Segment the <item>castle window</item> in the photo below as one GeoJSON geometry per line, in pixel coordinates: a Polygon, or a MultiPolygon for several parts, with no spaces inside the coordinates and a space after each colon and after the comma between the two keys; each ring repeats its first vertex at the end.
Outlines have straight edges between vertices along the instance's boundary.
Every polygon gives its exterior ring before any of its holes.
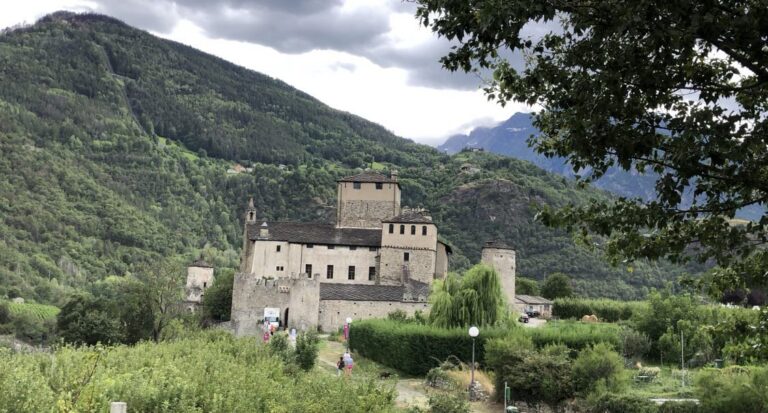
{"type": "Polygon", "coordinates": [[[400,225],[400,234],[404,234],[405,232],[405,225],[400,225]]]}
{"type": "Polygon", "coordinates": [[[280,252],[281,250],[281,245],[277,245],[276,248],[276,252],[280,252]]]}
{"type": "Polygon", "coordinates": [[[374,281],[376,276],[376,268],[372,266],[373,267],[369,267],[368,280],[370,281],[374,281]]]}
{"type": "Polygon", "coordinates": [[[415,235],[416,233],[416,227],[415,225],[411,225],[411,235],[415,235]]]}
{"type": "Polygon", "coordinates": [[[334,267],[333,265],[328,265],[327,268],[327,279],[333,279],[334,267]]]}
{"type": "Polygon", "coordinates": [[[356,250],[358,248],[355,246],[349,246],[349,250],[352,251],[356,250]]]}
{"type": "Polygon", "coordinates": [[[361,183],[359,182],[353,182],[353,188],[355,189],[359,189],[357,190],[361,189],[361,183]]]}
{"type": "Polygon", "coordinates": [[[354,280],[355,278],[355,266],[349,266],[348,269],[348,279],[350,280],[354,280]]]}
{"type": "Polygon", "coordinates": [[[207,282],[203,282],[203,288],[207,288],[207,282]]]}
{"type": "Polygon", "coordinates": [[[310,249],[313,248],[313,244],[306,244],[306,248],[310,249]]]}
{"type": "Polygon", "coordinates": [[[375,189],[378,190],[382,190],[383,188],[383,183],[375,183],[375,189]]]}
{"type": "Polygon", "coordinates": [[[404,255],[404,262],[409,262],[410,255],[409,252],[405,252],[404,255]]]}
{"type": "Polygon", "coordinates": [[[390,234],[394,233],[394,224],[389,224],[389,232],[390,234]]]}
{"type": "Polygon", "coordinates": [[[427,226],[422,226],[422,235],[425,236],[427,235],[427,226]]]}
{"type": "Polygon", "coordinates": [[[276,271],[283,271],[284,269],[284,267],[282,266],[277,266],[276,269],[276,271]]]}
{"type": "Polygon", "coordinates": [[[327,249],[331,250],[335,249],[335,246],[333,245],[329,245],[328,244],[327,249]]]}
{"type": "Polygon", "coordinates": [[[310,264],[305,264],[305,273],[309,275],[308,276],[310,279],[312,276],[312,265],[310,264]]]}

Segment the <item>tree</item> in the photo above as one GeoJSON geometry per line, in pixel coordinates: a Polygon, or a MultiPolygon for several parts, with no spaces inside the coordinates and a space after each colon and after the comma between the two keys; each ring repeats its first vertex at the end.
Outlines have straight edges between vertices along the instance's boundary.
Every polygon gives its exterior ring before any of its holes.
{"type": "Polygon", "coordinates": [[[522,277],[516,277],[515,282],[515,290],[516,294],[528,295],[537,296],[540,294],[540,290],[539,285],[537,281],[533,279],[522,277]]]}
{"type": "Polygon", "coordinates": [[[119,319],[115,317],[114,311],[109,308],[110,303],[104,300],[100,300],[89,294],[81,294],[72,298],[61,310],[57,317],[57,329],[60,337],[68,343],[94,345],[98,343],[109,344],[122,342],[124,336],[121,329],[119,319]]]}
{"type": "Polygon", "coordinates": [[[204,315],[211,319],[219,321],[229,321],[231,316],[232,299],[234,276],[234,271],[230,269],[225,269],[220,272],[212,286],[206,290],[203,300],[204,315]]]}
{"type": "Polygon", "coordinates": [[[506,317],[505,302],[498,275],[494,269],[484,264],[479,264],[468,270],[461,279],[454,274],[450,274],[445,280],[435,282],[430,297],[432,304],[429,319],[431,324],[442,327],[459,327],[492,325],[506,317]]]}
{"type": "Polygon", "coordinates": [[[596,386],[598,382],[602,382],[607,390],[614,392],[619,391],[623,385],[622,378],[622,374],[624,370],[624,364],[622,359],[607,343],[598,343],[580,352],[573,365],[573,374],[576,390],[585,395],[591,392],[596,386]]]}
{"type": "Polygon", "coordinates": [[[553,273],[546,277],[541,288],[541,293],[543,297],[550,299],[565,297],[569,297],[573,295],[570,278],[566,275],[561,273],[553,273]]]}
{"type": "Polygon", "coordinates": [[[728,284],[765,284],[762,270],[768,263],[768,251],[760,247],[768,241],[765,207],[768,196],[765,174],[768,167],[768,117],[768,55],[765,51],[768,28],[768,16],[762,3],[726,1],[698,2],[685,0],[616,2],[602,1],[469,1],[418,0],[417,19],[457,45],[441,62],[450,71],[490,70],[493,74],[484,92],[502,104],[514,100],[541,107],[534,122],[542,133],[529,141],[543,155],[565,157],[584,182],[594,181],[613,168],[656,176],[656,200],[616,199],[544,211],[540,216],[545,224],[572,229],[585,238],[595,233],[613,260],[664,257],[677,261],[713,259],[724,268],[717,279],[728,284]],[[738,209],[753,206],[764,212],[760,221],[733,225],[731,221],[738,209]],[[548,32],[534,39],[526,34],[533,23],[548,32]],[[502,56],[525,56],[525,63],[515,64],[502,56]]]}
{"type": "Polygon", "coordinates": [[[152,335],[155,342],[159,341],[163,330],[178,312],[180,304],[183,299],[183,265],[171,259],[165,259],[144,267],[138,272],[137,278],[145,284],[145,303],[151,309],[153,322],[152,335]]]}

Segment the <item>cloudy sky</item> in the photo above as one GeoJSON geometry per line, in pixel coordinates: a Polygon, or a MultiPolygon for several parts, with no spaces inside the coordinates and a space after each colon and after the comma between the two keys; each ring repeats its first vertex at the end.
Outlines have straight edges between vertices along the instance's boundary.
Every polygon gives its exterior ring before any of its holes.
{"type": "Polygon", "coordinates": [[[169,38],[285,81],[335,108],[351,112],[381,124],[401,136],[434,145],[453,133],[466,132],[476,125],[489,125],[507,118],[517,111],[531,111],[523,105],[509,104],[504,108],[486,99],[479,88],[484,80],[479,75],[451,73],[442,69],[437,59],[449,50],[450,44],[419,25],[414,16],[415,5],[399,0],[40,0],[5,1],[0,5],[0,28],[32,21],[55,10],[93,11],[110,15],[162,37],[169,38]]]}

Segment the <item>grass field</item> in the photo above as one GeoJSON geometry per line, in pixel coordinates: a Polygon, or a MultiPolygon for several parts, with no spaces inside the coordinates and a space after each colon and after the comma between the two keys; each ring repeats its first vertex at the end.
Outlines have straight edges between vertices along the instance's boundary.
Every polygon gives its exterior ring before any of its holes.
{"type": "Polygon", "coordinates": [[[12,316],[23,314],[31,314],[41,320],[54,319],[60,311],[60,309],[54,306],[32,303],[20,303],[8,302],[9,310],[12,316]]]}

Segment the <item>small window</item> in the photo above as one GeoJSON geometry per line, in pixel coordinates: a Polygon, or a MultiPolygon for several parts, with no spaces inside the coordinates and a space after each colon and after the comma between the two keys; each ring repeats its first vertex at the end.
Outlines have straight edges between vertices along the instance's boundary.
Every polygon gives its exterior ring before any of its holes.
{"type": "Polygon", "coordinates": [[[348,269],[348,279],[350,280],[354,280],[355,278],[355,266],[349,266],[348,269]]]}
{"type": "Polygon", "coordinates": [[[281,245],[277,245],[276,248],[276,252],[280,252],[281,250],[281,245]]]}
{"type": "Polygon", "coordinates": [[[409,252],[405,252],[404,255],[404,262],[409,262],[410,255],[409,252]]]}
{"type": "Polygon", "coordinates": [[[427,235],[427,226],[422,226],[422,235],[425,236],[427,235]]]}
{"type": "Polygon", "coordinates": [[[359,182],[353,182],[353,188],[358,190],[361,189],[361,183],[359,182]]]}
{"type": "Polygon", "coordinates": [[[305,264],[305,273],[309,275],[308,276],[310,279],[312,276],[312,265],[310,264],[305,264]]]}
{"type": "Polygon", "coordinates": [[[375,247],[369,247],[369,251],[374,252],[378,251],[377,250],[377,248],[375,247]]]}
{"type": "Polygon", "coordinates": [[[333,245],[329,245],[328,244],[327,249],[331,250],[335,249],[335,246],[333,245]]]}
{"type": "Polygon", "coordinates": [[[203,288],[207,288],[207,282],[203,282],[203,288]]]}
{"type": "Polygon", "coordinates": [[[282,271],[283,269],[283,267],[281,266],[277,266],[276,269],[276,271],[282,271]]]}
{"type": "Polygon", "coordinates": [[[306,244],[306,248],[310,249],[313,248],[313,244],[306,244]]]}
{"type": "Polygon", "coordinates": [[[373,267],[369,267],[368,280],[370,281],[374,281],[376,276],[376,268],[372,266],[373,267]]]}
{"type": "Polygon", "coordinates": [[[394,233],[394,224],[389,224],[389,233],[392,234],[394,233]]]}
{"type": "Polygon", "coordinates": [[[405,232],[405,225],[400,225],[400,234],[404,234],[405,232]]]}
{"type": "Polygon", "coordinates": [[[376,190],[382,190],[383,188],[383,183],[375,183],[375,186],[376,190]]]}
{"type": "Polygon", "coordinates": [[[327,279],[333,279],[334,267],[333,265],[328,265],[327,268],[327,279]]]}
{"type": "Polygon", "coordinates": [[[415,235],[416,233],[416,227],[415,225],[411,225],[411,235],[415,235]]]}

